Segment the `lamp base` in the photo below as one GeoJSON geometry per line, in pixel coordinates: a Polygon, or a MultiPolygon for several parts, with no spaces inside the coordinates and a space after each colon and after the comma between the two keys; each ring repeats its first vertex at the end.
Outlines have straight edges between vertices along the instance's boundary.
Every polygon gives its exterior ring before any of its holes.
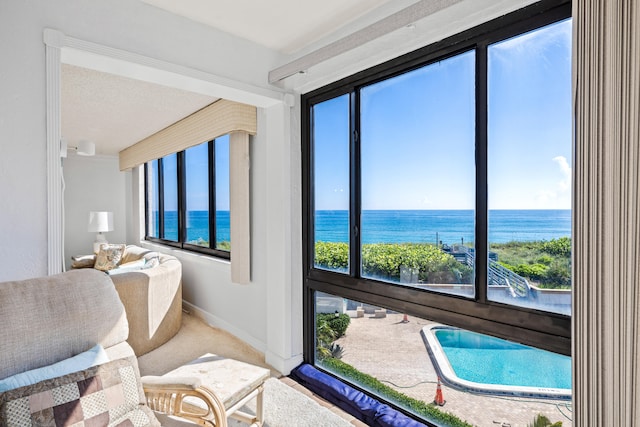
{"type": "Polygon", "coordinates": [[[103,233],[99,233],[96,235],[96,239],[93,244],[93,251],[96,255],[100,250],[100,246],[103,244],[107,244],[108,242],[105,237],[103,233]]]}

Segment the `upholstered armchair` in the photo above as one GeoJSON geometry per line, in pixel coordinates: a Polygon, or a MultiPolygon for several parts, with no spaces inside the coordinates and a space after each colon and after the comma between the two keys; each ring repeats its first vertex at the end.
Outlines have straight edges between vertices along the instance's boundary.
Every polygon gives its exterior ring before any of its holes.
{"type": "Polygon", "coordinates": [[[227,425],[224,408],[216,396],[202,387],[196,378],[164,380],[160,377],[151,379],[148,388],[144,389],[139,374],[137,360],[131,346],[126,342],[129,331],[124,308],[109,276],[95,269],[82,269],[52,276],[20,281],[0,283],[0,425],[19,426],[42,423],[59,426],[83,422],[85,426],[96,425],[102,426],[113,425],[156,426],[160,424],[151,409],[183,417],[200,424],[222,427],[227,425]],[[185,409],[183,402],[187,396],[201,400],[208,409],[195,411],[185,409]]]}

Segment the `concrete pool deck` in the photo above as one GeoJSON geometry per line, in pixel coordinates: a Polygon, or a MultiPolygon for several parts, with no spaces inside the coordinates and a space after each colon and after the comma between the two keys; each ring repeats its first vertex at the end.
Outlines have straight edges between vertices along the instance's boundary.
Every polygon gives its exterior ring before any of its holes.
{"type": "MultiPolygon", "coordinates": [[[[407,316],[408,322],[403,322],[404,316],[398,313],[387,313],[387,317],[377,317],[373,314],[366,314],[361,318],[353,317],[344,337],[337,340],[337,344],[344,348],[343,361],[368,374],[406,395],[427,402],[432,402],[435,396],[437,383],[437,375],[422,338],[421,333],[422,328],[435,323],[423,319],[407,316]]],[[[481,395],[461,391],[442,385],[442,390],[446,404],[439,409],[445,412],[449,412],[470,423],[481,427],[512,426],[529,426],[537,414],[544,414],[553,422],[562,421],[563,427],[572,426],[571,402],[566,400],[537,399],[481,395]]]]}

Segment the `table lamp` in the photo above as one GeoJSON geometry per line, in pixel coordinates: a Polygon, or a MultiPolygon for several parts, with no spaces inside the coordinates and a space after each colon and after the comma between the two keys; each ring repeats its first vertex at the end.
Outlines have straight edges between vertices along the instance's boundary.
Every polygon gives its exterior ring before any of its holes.
{"type": "Polygon", "coordinates": [[[89,214],[89,218],[88,231],[97,233],[96,235],[96,239],[93,245],[93,249],[94,253],[98,254],[101,244],[108,243],[103,233],[106,232],[113,231],[113,212],[95,211],[91,211],[89,214]]]}

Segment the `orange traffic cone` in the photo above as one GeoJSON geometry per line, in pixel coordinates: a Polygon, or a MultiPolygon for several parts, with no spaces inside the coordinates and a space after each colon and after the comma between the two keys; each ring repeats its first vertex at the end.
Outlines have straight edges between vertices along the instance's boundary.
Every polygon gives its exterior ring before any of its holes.
{"type": "Polygon", "coordinates": [[[444,406],[446,402],[444,399],[441,387],[441,381],[439,376],[438,379],[436,393],[434,400],[434,404],[435,404],[439,406],[444,406]]]}
{"type": "Polygon", "coordinates": [[[402,324],[403,323],[407,323],[409,322],[407,314],[405,313],[403,316],[402,324]]]}

